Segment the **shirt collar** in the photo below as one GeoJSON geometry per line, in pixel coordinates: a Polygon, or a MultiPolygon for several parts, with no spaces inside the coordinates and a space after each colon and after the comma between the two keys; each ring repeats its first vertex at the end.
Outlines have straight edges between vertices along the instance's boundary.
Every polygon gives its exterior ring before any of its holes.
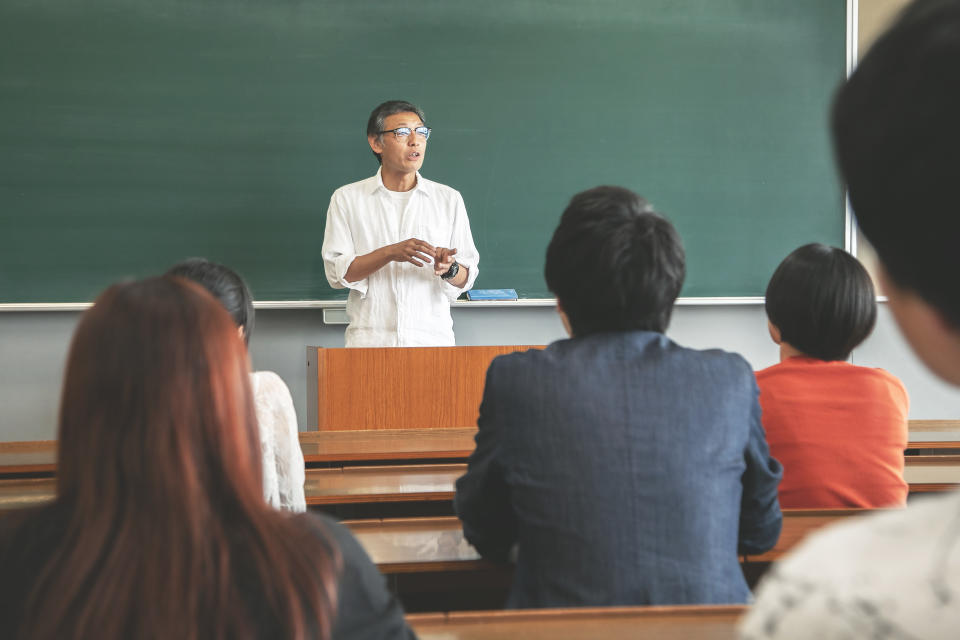
{"type": "MultiPolygon", "coordinates": [[[[431,190],[428,184],[428,180],[424,180],[418,170],[417,175],[417,181],[415,186],[410,192],[420,192],[427,196],[431,195],[431,190]]],[[[375,181],[371,190],[371,194],[375,193],[377,190],[382,189],[386,191],[390,191],[384,185],[382,180],[381,169],[378,168],[375,181]]]]}

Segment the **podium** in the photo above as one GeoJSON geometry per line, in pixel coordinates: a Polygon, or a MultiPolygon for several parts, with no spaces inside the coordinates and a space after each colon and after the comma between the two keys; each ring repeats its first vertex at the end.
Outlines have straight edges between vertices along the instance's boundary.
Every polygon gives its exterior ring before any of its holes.
{"type": "Polygon", "coordinates": [[[456,346],[451,347],[357,348],[335,348],[307,347],[307,428],[312,430],[337,431],[476,427],[487,367],[495,356],[543,346],[456,346]]]}

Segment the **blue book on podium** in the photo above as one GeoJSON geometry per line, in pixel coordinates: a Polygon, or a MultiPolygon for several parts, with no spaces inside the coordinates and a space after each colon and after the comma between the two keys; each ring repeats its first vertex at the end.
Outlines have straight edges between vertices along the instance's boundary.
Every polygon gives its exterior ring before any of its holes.
{"type": "Polygon", "coordinates": [[[515,289],[474,289],[467,292],[467,299],[471,301],[486,301],[517,300],[518,296],[515,289]]]}

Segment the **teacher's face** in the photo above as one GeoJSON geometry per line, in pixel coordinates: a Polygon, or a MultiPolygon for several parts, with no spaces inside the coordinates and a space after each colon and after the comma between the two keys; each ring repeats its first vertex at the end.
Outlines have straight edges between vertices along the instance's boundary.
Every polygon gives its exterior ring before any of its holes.
{"type": "Polygon", "coordinates": [[[383,171],[395,174],[410,174],[419,170],[423,163],[427,140],[422,136],[412,131],[414,128],[423,126],[423,122],[414,112],[404,112],[385,117],[383,130],[388,133],[383,133],[379,142],[375,136],[368,139],[371,147],[375,152],[380,153],[383,171]],[[390,131],[402,127],[410,128],[412,133],[404,137],[399,137],[390,131]]]}

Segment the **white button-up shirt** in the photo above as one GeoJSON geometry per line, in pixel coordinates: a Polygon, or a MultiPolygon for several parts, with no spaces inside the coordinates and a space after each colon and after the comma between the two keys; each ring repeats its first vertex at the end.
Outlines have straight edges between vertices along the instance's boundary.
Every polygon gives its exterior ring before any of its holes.
{"type": "Polygon", "coordinates": [[[455,343],[449,304],[461,294],[471,288],[477,276],[479,256],[472,237],[464,203],[459,192],[447,186],[425,179],[418,172],[417,182],[404,208],[398,210],[378,171],[375,176],[341,187],[333,193],[328,211],[322,252],[327,280],[333,288],[350,288],[346,311],[350,320],[345,336],[347,347],[451,346],[455,343]],[[419,267],[407,262],[391,262],[362,280],[349,283],[344,277],[350,265],[356,257],[410,238],[417,238],[437,247],[456,248],[455,260],[470,271],[464,288],[455,287],[435,275],[432,263],[419,267]]]}

